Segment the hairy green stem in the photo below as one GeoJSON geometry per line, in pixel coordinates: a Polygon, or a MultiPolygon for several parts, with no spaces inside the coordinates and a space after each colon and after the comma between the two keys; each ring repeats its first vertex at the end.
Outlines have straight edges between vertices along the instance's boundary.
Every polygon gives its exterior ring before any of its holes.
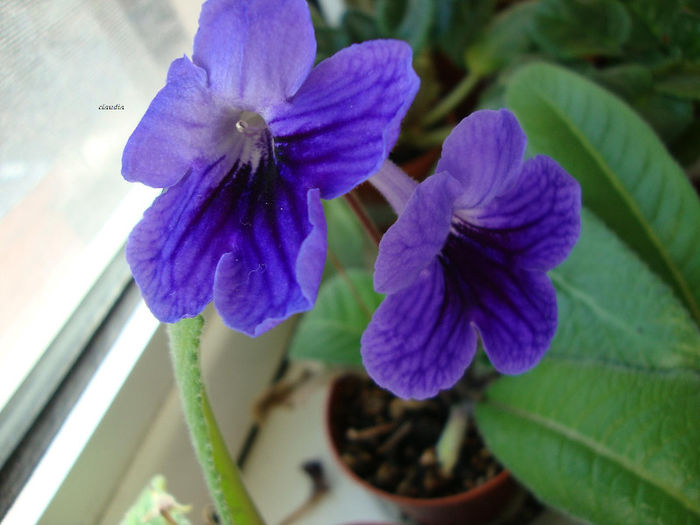
{"type": "Polygon", "coordinates": [[[202,468],[211,495],[215,502],[221,523],[228,525],[265,525],[245,488],[238,469],[229,454],[218,427],[204,387],[200,371],[199,345],[203,322],[202,316],[184,320],[168,326],[172,361],[176,380],[179,390],[185,417],[197,458],[202,468]]]}
{"type": "Polygon", "coordinates": [[[425,128],[437,122],[458,106],[469,94],[479,81],[480,77],[473,73],[465,76],[459,84],[429,112],[424,117],[421,122],[425,128]]]}

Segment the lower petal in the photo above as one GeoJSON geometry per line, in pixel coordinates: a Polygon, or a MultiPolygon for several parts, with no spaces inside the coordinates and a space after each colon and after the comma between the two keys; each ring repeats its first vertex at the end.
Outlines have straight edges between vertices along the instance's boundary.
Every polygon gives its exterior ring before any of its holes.
{"type": "Polygon", "coordinates": [[[162,193],[145,213],[143,218],[131,233],[126,246],[126,256],[136,282],[153,314],[162,322],[173,322],[199,314],[212,299],[214,272],[219,259],[230,247],[236,221],[232,219],[233,209],[231,204],[236,198],[235,185],[227,184],[231,178],[223,158],[216,163],[199,172],[191,172],[178,183],[162,193]]]}
{"type": "Polygon", "coordinates": [[[362,338],[362,355],[365,368],[376,383],[403,398],[425,399],[436,395],[440,390],[449,388],[457,382],[473,358],[476,348],[476,335],[459,298],[446,289],[443,272],[438,262],[434,262],[430,267],[424,270],[413,285],[399,292],[388,296],[375,313],[362,338]]]}
{"type": "Polygon", "coordinates": [[[468,305],[470,318],[478,330],[486,353],[496,369],[503,374],[517,374],[527,371],[536,365],[548,349],[557,327],[557,310],[555,290],[545,272],[533,272],[501,267],[494,263],[475,261],[469,268],[470,281],[468,286],[462,285],[464,305],[468,305]]]}
{"type": "Polygon", "coordinates": [[[214,303],[226,325],[253,336],[258,336],[293,314],[310,309],[314,304],[325,262],[326,246],[326,227],[318,190],[314,189],[305,194],[280,184],[272,192],[269,199],[261,202],[254,215],[249,233],[240,237],[235,248],[221,258],[217,268],[214,286],[214,303]]]}

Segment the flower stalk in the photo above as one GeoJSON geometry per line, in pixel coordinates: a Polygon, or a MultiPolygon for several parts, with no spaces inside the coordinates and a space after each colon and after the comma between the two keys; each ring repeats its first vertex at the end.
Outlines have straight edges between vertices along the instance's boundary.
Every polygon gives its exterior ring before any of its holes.
{"type": "Polygon", "coordinates": [[[186,421],[198,461],[202,468],[209,491],[214,500],[221,523],[228,525],[265,525],[246,490],[237,467],[230,456],[217,424],[202,381],[199,360],[199,344],[203,321],[201,315],[168,326],[172,362],[186,421]]]}
{"type": "Polygon", "coordinates": [[[378,246],[381,239],[381,234],[369,216],[358,198],[350,191],[343,196],[346,201],[353,212],[358,218],[364,231],[376,246],[378,246]]]}

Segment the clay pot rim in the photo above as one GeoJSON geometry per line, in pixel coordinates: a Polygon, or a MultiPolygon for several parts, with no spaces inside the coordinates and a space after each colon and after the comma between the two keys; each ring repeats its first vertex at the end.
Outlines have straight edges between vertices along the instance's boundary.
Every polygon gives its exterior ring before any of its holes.
{"type": "Polygon", "coordinates": [[[476,499],[512,478],[510,472],[505,469],[495,476],[484,483],[466,491],[447,496],[431,498],[420,498],[398,495],[376,487],[359,476],[342,461],[332,436],[330,412],[334,389],[341,380],[350,376],[358,376],[358,374],[350,372],[334,377],[329,386],[324,409],[324,426],[327,441],[334,459],[344,473],[350,477],[356,483],[362,486],[379,497],[390,500],[399,505],[407,505],[415,507],[427,507],[447,505],[476,499]]]}

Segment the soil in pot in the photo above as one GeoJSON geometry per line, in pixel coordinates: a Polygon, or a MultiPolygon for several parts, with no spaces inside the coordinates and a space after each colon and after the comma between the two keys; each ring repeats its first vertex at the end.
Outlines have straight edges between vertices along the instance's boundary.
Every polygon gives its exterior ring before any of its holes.
{"type": "MultiPolygon", "coordinates": [[[[332,442],[341,461],[363,481],[384,492],[412,499],[437,499],[465,493],[496,478],[503,478],[508,475],[484,444],[473,421],[469,422],[465,437],[461,442],[458,459],[450,476],[443,473],[435,455],[435,446],[441,435],[452,406],[471,397],[477,397],[483,385],[465,385],[445,392],[433,399],[422,401],[403,400],[378,387],[368,377],[360,375],[345,375],[335,383],[329,425],[332,442]]],[[[511,512],[507,523],[526,523],[540,512],[542,507],[529,496],[514,516],[511,512]]],[[[514,487],[511,479],[507,482],[514,487]]]]}
{"type": "Polygon", "coordinates": [[[470,424],[460,449],[459,458],[450,476],[444,476],[435,457],[434,447],[446,423],[455,394],[450,391],[427,401],[410,401],[399,399],[377,386],[368,378],[360,376],[349,376],[342,384],[342,397],[346,400],[337,410],[338,447],[341,458],[356,474],[373,485],[389,492],[407,497],[428,498],[442,497],[463,492],[484,483],[501,472],[503,468],[485,446],[474,425],[470,424]]]}

